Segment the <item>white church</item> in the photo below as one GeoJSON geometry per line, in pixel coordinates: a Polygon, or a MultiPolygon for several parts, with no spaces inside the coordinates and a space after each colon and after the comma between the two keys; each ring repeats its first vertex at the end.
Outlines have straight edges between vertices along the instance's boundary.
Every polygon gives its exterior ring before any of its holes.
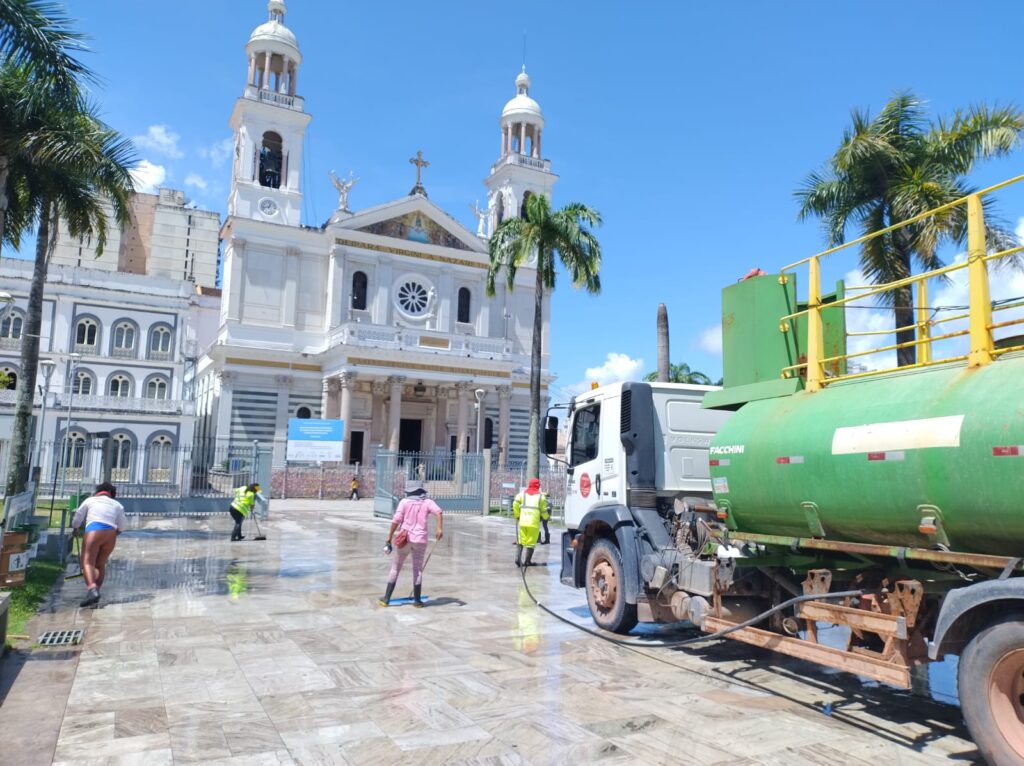
{"type": "MultiPolygon", "coordinates": [[[[296,38],[285,24],[285,2],[269,0],[269,20],[255,28],[246,46],[248,65],[246,85],[231,114],[234,148],[228,215],[223,227],[223,294],[218,334],[197,370],[197,436],[226,442],[274,441],[276,462],[283,462],[289,418],[339,418],[344,422],[346,462],[367,463],[378,449],[448,454],[490,447],[500,464],[525,458],[528,423],[528,389],[535,275],[532,267],[519,270],[512,292],[500,280],[495,298],[485,296],[489,233],[505,218],[518,215],[530,194],[550,195],[557,177],[541,154],[544,120],[525,70],[515,78],[515,94],[500,114],[500,152],[486,179],[488,208],[477,212],[478,230],[470,231],[430,200],[421,172],[429,164],[419,150],[411,160],[417,180],[409,193],[388,203],[361,210],[349,210],[348,197],[355,180],[331,177],[339,193],[338,207],[325,225],[302,225],[302,138],[311,118],[297,89],[302,57],[296,38]]],[[[544,323],[543,398],[549,385],[548,324],[544,323]]]]}

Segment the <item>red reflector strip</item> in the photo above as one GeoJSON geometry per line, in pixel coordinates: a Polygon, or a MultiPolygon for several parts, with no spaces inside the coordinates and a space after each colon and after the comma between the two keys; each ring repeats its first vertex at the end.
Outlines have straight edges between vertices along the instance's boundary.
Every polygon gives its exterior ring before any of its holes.
{"type": "Polygon", "coordinates": [[[992,452],[993,456],[998,457],[1012,456],[1015,457],[1021,456],[1022,452],[1022,447],[1019,445],[1014,445],[1010,446],[997,446],[992,448],[992,452]]]}
{"type": "Polygon", "coordinates": [[[781,465],[792,464],[804,464],[804,456],[784,456],[776,458],[776,463],[781,465]]]}
{"type": "Polygon", "coordinates": [[[714,467],[718,466],[725,467],[730,465],[730,459],[712,459],[708,462],[710,466],[714,467]]]}
{"type": "Polygon", "coordinates": [[[903,461],[905,458],[905,451],[891,451],[889,452],[873,452],[867,453],[867,459],[872,462],[879,461],[903,461]]]}

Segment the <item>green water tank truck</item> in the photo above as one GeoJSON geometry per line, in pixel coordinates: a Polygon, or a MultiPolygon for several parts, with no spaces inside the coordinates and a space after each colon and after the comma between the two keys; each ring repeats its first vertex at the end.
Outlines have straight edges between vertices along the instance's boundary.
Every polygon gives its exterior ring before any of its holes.
{"type": "MultiPolygon", "coordinates": [[[[586,591],[591,615],[599,628],[627,634],[639,622],[691,621],[708,634],[733,628],[729,638],[908,689],[924,664],[959,654],[958,686],[962,712],[981,753],[993,765],[1024,764],[1024,410],[1024,358],[1019,350],[971,367],[966,359],[880,374],[847,370],[845,315],[843,285],[819,299],[818,325],[811,331],[824,380],[809,386],[807,359],[811,316],[798,300],[793,274],[756,276],[726,288],[723,294],[724,389],[657,383],[620,383],[579,394],[569,406],[565,457],[568,463],[561,582],[586,591]],[[841,646],[818,643],[818,627],[824,623],[843,626],[850,636],[841,646]],[[807,598],[747,628],[735,626],[795,597],[807,598]],[[828,598],[829,592],[860,592],[842,599],[828,598]]],[[[548,417],[545,451],[554,454],[558,423],[548,417]]]]}

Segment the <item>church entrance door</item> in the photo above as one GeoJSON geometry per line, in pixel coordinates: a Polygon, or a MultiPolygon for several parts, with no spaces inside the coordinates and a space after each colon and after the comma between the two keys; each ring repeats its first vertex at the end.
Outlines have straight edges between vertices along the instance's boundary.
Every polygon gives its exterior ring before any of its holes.
{"type": "Polygon", "coordinates": [[[422,420],[402,419],[400,423],[399,444],[399,452],[418,452],[422,450],[422,420]]]}

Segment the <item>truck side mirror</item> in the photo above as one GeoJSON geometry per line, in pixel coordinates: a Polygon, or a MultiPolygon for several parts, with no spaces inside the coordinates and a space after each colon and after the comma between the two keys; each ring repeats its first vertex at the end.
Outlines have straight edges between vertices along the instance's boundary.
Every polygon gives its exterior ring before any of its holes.
{"type": "Polygon", "coordinates": [[[551,455],[557,453],[558,419],[553,416],[547,416],[546,421],[544,435],[544,451],[546,455],[551,455]]]}

